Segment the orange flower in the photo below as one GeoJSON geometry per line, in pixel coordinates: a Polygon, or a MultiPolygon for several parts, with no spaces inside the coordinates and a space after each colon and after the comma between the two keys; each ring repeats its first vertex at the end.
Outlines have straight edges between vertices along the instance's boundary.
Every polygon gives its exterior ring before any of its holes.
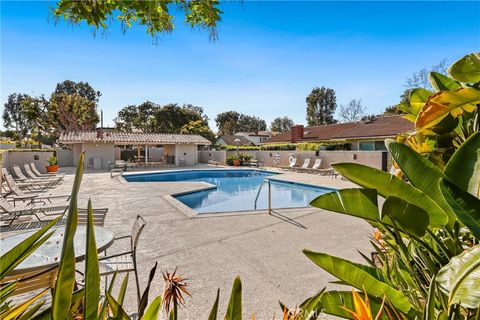
{"type": "Polygon", "coordinates": [[[383,240],[382,239],[382,234],[378,229],[374,229],[373,234],[373,238],[377,241],[383,240]]]}
{"type": "MultiPolygon", "coordinates": [[[[365,300],[363,300],[359,293],[353,289],[352,290],[353,299],[354,305],[354,311],[348,309],[344,307],[341,307],[352,315],[354,320],[373,320],[371,309],[366,291],[364,291],[365,295],[365,300]]],[[[375,319],[375,320],[380,319],[384,303],[382,305],[375,319]]]]}

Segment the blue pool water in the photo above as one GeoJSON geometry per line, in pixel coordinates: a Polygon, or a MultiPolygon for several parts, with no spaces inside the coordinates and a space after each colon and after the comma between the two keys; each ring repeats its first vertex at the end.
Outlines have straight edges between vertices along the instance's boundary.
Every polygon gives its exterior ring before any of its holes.
{"type": "MultiPolygon", "coordinates": [[[[124,178],[129,182],[151,182],[174,181],[203,181],[215,185],[215,189],[193,192],[176,196],[175,198],[199,213],[225,212],[236,211],[268,209],[268,183],[266,178],[276,175],[276,173],[258,170],[187,170],[183,171],[143,174],[125,175],[124,178]]],[[[324,193],[332,191],[332,189],[277,181],[271,178],[272,198],[272,208],[285,208],[306,207],[311,200],[324,193]]]]}

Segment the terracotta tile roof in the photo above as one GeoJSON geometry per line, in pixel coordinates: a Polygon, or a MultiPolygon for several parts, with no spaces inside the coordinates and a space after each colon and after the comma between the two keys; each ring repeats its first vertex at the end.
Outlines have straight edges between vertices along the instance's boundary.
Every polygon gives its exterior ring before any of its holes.
{"type": "Polygon", "coordinates": [[[244,146],[253,145],[253,143],[245,137],[241,135],[223,135],[219,137],[219,141],[220,139],[224,140],[227,145],[232,145],[236,146],[237,144],[235,141],[238,138],[240,141],[240,143],[238,143],[239,146],[244,146]]]}
{"type": "Polygon", "coordinates": [[[89,142],[95,143],[96,142],[106,142],[126,144],[187,144],[208,145],[212,143],[199,135],[181,134],[146,133],[109,132],[93,131],[81,131],[79,132],[68,132],[62,133],[58,141],[60,144],[71,144],[89,142]]]}
{"type": "MultiPolygon", "coordinates": [[[[385,137],[392,137],[400,133],[406,132],[413,129],[413,123],[405,119],[401,116],[384,116],[371,121],[348,123],[344,123],[327,125],[310,127],[305,127],[303,139],[298,140],[297,142],[311,142],[335,140],[364,138],[385,137]]],[[[274,136],[262,142],[263,144],[274,143],[291,143],[291,132],[290,131],[274,136]]]]}

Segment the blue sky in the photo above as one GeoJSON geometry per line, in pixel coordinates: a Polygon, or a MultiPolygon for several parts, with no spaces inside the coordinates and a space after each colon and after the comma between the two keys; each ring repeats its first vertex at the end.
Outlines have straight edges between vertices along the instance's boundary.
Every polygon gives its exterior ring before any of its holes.
{"type": "Polygon", "coordinates": [[[269,122],[278,116],[289,116],[297,123],[305,123],[305,98],[315,86],[326,86],[336,90],[338,104],[345,104],[352,99],[361,99],[368,113],[377,113],[398,102],[406,78],[415,71],[436,63],[445,58],[450,63],[466,54],[480,49],[480,2],[302,2],[298,1],[230,2],[222,3],[223,16],[218,29],[219,41],[210,42],[207,33],[185,27],[180,16],[176,20],[176,28],[172,34],[162,36],[157,46],[153,44],[143,27],[136,27],[123,34],[118,25],[112,25],[105,37],[98,35],[94,37],[89,27],[83,26],[73,28],[62,23],[56,25],[49,19],[48,8],[54,3],[43,1],[1,1],[1,91],[2,107],[9,93],[17,92],[50,95],[57,82],[65,80],[86,81],[102,93],[99,106],[104,112],[106,125],[113,125],[113,119],[122,107],[150,100],[160,104],[175,102],[195,104],[204,107],[213,128],[215,115],[224,111],[233,110],[261,117],[269,122]]]}

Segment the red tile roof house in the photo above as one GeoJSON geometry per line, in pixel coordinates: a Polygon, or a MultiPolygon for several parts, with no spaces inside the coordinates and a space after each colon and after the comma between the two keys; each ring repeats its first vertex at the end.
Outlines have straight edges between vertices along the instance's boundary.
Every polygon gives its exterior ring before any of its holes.
{"type": "Polygon", "coordinates": [[[96,169],[108,169],[115,161],[120,159],[120,146],[134,146],[138,151],[142,147],[146,152],[147,156],[144,160],[146,164],[153,155],[153,149],[161,148],[163,153],[161,161],[168,159],[176,166],[183,164],[190,166],[195,165],[198,161],[198,146],[205,145],[210,145],[210,141],[198,135],[184,134],[142,133],[113,132],[91,131],[81,131],[77,132],[66,132],[61,135],[58,141],[59,144],[70,147],[73,154],[73,165],[76,166],[81,150],[85,151],[86,166],[96,169]],[[181,158],[184,162],[180,163],[181,158]]]}
{"type": "Polygon", "coordinates": [[[334,142],[343,143],[349,143],[352,150],[385,150],[384,140],[388,138],[393,138],[398,134],[413,130],[414,124],[399,115],[389,116],[379,117],[373,120],[362,121],[349,123],[343,123],[309,127],[305,127],[302,125],[293,126],[292,130],[278,135],[266,140],[261,144],[301,143],[303,142],[330,143],[334,142]]]}

